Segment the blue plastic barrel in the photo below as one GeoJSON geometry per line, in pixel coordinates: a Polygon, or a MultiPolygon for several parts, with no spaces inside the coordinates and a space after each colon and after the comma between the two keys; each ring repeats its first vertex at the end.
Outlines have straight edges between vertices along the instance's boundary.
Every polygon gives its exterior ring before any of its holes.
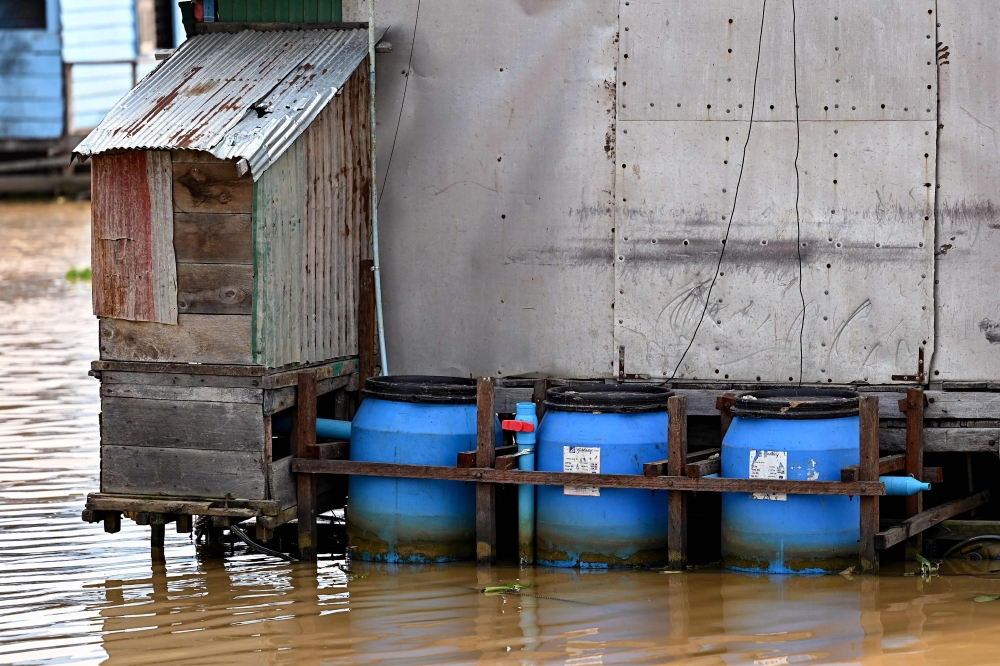
{"type": "MultiPolygon", "coordinates": [[[[442,562],[475,558],[475,485],[468,482],[349,476],[346,517],[349,552],[352,558],[370,561],[393,562],[442,562]]],[[[351,433],[350,460],[359,461],[455,466],[458,452],[475,450],[477,427],[476,386],[473,379],[442,377],[391,376],[367,379],[364,390],[365,397],[353,421],[351,433]]]]}
{"type": "MultiPolygon", "coordinates": [[[[859,464],[859,402],[857,392],[819,389],[781,389],[737,394],[732,411],[734,418],[721,446],[721,477],[725,478],[769,478],[794,480],[839,481],[842,468],[859,464]]],[[[810,495],[759,495],[747,493],[724,493],[722,499],[722,564],[731,569],[777,573],[810,573],[839,572],[858,563],[859,519],[859,497],[810,495]]]]}
{"type": "MultiPolygon", "coordinates": [[[[607,474],[643,474],[642,463],[667,458],[668,423],[667,400],[673,392],[660,386],[627,384],[613,385],[556,386],[548,391],[545,402],[546,410],[537,435],[536,469],[543,471],[586,471],[607,474]]],[[[541,564],[551,566],[594,568],[661,564],[667,560],[667,492],[632,489],[582,488],[538,486],[536,500],[536,559],[541,564]]]]}

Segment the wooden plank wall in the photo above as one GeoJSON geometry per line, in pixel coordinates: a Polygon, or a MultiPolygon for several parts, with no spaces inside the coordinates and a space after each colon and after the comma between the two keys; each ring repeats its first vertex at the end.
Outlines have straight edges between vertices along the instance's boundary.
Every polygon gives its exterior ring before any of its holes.
{"type": "Polygon", "coordinates": [[[93,308],[96,316],[168,324],[177,324],[177,277],[172,236],[171,175],[170,154],[162,151],[128,151],[122,153],[94,156],[92,168],[92,230],[93,308]]]}
{"type": "Polygon", "coordinates": [[[107,493],[135,493],[147,495],[216,497],[230,496],[241,499],[267,499],[266,466],[268,451],[262,406],[264,390],[240,385],[240,378],[209,376],[211,386],[173,386],[171,377],[138,373],[104,373],[101,387],[101,490],[107,493]]]}
{"type": "Polygon", "coordinates": [[[357,355],[359,261],[367,257],[369,244],[370,196],[367,65],[362,64],[309,128],[256,183],[254,194],[254,250],[253,345],[255,361],[269,367],[357,355]]]}
{"type": "MultiPolygon", "coordinates": [[[[249,176],[239,177],[234,164],[197,151],[175,151],[166,155],[169,213],[172,217],[172,232],[163,242],[171,247],[170,264],[157,269],[174,276],[176,286],[173,301],[176,326],[107,318],[100,321],[101,358],[105,360],[253,364],[250,336],[253,263],[251,221],[253,182],[249,176]]],[[[104,190],[95,178],[95,203],[104,190]]]]}

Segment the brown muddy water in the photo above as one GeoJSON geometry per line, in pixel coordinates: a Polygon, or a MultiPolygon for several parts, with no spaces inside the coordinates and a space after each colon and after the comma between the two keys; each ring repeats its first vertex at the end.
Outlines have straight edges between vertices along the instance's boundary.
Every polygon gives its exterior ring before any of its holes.
{"type": "Polygon", "coordinates": [[[467,565],[427,567],[352,565],[328,556],[314,566],[292,564],[239,549],[224,561],[198,558],[189,536],[167,533],[165,566],[150,564],[147,529],[125,520],[117,536],[79,520],[86,493],[98,489],[98,383],[86,374],[97,353],[96,321],[90,314],[89,282],[66,282],[66,270],[89,265],[88,204],[0,204],[0,663],[207,664],[362,664],[557,663],[577,666],[620,663],[747,664],[1000,664],[1000,602],[974,602],[979,595],[1000,595],[1000,576],[990,565],[945,564],[945,575],[926,580],[897,571],[876,580],[856,577],[763,577],[704,570],[679,575],[648,571],[590,572],[496,568],[486,575],[467,565]],[[490,596],[478,592],[483,586],[517,580],[534,583],[529,594],[490,596]]]}

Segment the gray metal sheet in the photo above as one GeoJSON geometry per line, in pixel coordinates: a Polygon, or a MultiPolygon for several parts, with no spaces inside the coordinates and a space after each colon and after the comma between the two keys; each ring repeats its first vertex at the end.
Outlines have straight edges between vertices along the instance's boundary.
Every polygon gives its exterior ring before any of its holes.
{"type": "MultiPolygon", "coordinates": [[[[757,88],[757,121],[794,119],[792,8],[791,0],[771,0],[746,3],[721,2],[679,3],[669,0],[620,1],[622,22],[619,94],[619,117],[626,120],[748,120],[757,61],[758,41],[762,43],[757,88]]],[[[870,3],[859,0],[845,0],[829,3],[797,2],[795,18],[801,119],[813,120],[918,120],[935,118],[934,24],[933,3],[892,2],[870,3]]]]}
{"type": "Polygon", "coordinates": [[[187,149],[208,151],[223,159],[247,158],[255,180],[300,136],[368,54],[368,31],[367,30],[249,31],[199,35],[185,41],[175,54],[147,76],[110,111],[98,127],[75,150],[83,156],[114,150],[133,149],[187,149]]]}
{"type": "Polygon", "coordinates": [[[932,363],[932,380],[972,380],[995,379],[1000,373],[1000,295],[996,277],[1000,272],[1000,102],[993,84],[1000,69],[1000,43],[994,38],[996,25],[1000,25],[1000,4],[984,0],[965,1],[945,0],[938,3],[941,26],[938,38],[951,52],[940,65],[941,93],[938,176],[937,305],[938,347],[932,363]]]}
{"type": "MultiPolygon", "coordinates": [[[[620,122],[618,208],[616,344],[625,347],[626,372],[670,377],[685,351],[709,298],[709,306],[694,343],[677,372],[677,378],[783,381],[799,380],[799,332],[803,305],[799,295],[794,163],[796,127],[791,122],[754,125],[733,222],[719,274],[709,295],[731,210],[747,122],[620,122]]],[[[924,186],[934,162],[934,122],[834,122],[801,123],[801,232],[805,312],[803,380],[812,382],[889,381],[890,375],[916,372],[917,347],[932,343],[932,189],[924,186]]]]}
{"type": "Polygon", "coordinates": [[[610,376],[614,371],[613,328],[613,159],[617,0],[584,0],[574,3],[522,1],[484,4],[453,0],[422,3],[410,69],[408,65],[416,2],[378,0],[378,23],[393,25],[387,36],[394,52],[378,58],[378,160],[383,194],[379,211],[388,359],[392,372],[510,375],[535,372],[572,377],[610,376]],[[395,132],[406,74],[410,78],[397,137],[395,132]]]}

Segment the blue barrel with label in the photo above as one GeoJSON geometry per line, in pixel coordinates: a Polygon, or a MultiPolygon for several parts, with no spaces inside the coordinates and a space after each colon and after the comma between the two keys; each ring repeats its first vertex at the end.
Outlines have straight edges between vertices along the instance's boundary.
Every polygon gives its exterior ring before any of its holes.
{"type": "MultiPolygon", "coordinates": [[[[856,392],[816,388],[799,388],[749,392],[737,395],[732,408],[733,420],[721,446],[721,478],[753,478],[822,481],[840,481],[841,469],[859,464],[859,396],[856,392]]],[[[858,564],[860,500],[843,496],[724,493],[722,499],[722,527],[721,544],[723,565],[731,569],[772,573],[814,573],[837,572],[858,564]]]]}
{"type": "MultiPolygon", "coordinates": [[[[546,411],[537,434],[536,468],[541,471],[641,475],[643,463],[667,458],[668,422],[667,401],[673,392],[661,386],[629,384],[609,385],[565,385],[550,389],[545,400],[546,411]]],[[[536,559],[541,564],[551,566],[595,568],[662,565],[667,559],[667,492],[632,489],[616,489],[584,487],[538,486],[536,500],[536,559]]]]}
{"type": "MultiPolygon", "coordinates": [[[[473,559],[475,555],[475,484],[454,481],[349,476],[346,518],[350,557],[368,561],[429,563],[473,559]]],[[[365,397],[352,423],[350,460],[455,467],[458,453],[476,449],[477,422],[476,381],[465,378],[408,376],[387,376],[367,379],[363,392],[365,397]]]]}

